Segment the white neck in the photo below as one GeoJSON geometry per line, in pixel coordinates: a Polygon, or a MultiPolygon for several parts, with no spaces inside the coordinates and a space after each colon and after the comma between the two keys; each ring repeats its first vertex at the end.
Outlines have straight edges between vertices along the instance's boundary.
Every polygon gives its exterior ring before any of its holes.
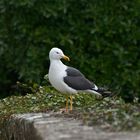
{"type": "Polygon", "coordinates": [[[60,73],[62,69],[66,69],[66,66],[60,61],[62,60],[50,60],[50,69],[54,71],[56,70],[57,72],[60,71],[60,73]],[[59,69],[59,70],[58,71],[58,69],[59,69]]]}
{"type": "Polygon", "coordinates": [[[54,64],[53,63],[60,65],[64,65],[60,59],[52,59],[54,60],[50,60],[50,64],[54,64]]]}

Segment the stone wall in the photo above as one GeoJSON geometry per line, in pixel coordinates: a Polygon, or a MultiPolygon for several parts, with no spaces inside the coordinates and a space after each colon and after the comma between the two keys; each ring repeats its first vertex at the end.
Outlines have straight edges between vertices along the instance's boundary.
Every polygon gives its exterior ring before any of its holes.
{"type": "Polygon", "coordinates": [[[55,117],[57,116],[53,114],[41,113],[30,113],[28,114],[22,114],[14,115],[8,119],[3,123],[3,127],[0,128],[0,140],[113,140],[140,140],[140,133],[136,132],[108,132],[104,131],[97,126],[91,127],[82,124],[81,120],[76,120],[72,118],[60,117],[55,117]]]}

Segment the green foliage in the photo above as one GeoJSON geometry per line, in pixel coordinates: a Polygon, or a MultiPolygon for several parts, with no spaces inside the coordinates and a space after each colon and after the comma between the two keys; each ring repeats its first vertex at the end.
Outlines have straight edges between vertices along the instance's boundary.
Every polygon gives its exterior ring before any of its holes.
{"type": "MultiPolygon", "coordinates": [[[[94,126],[96,125],[107,131],[124,131],[128,130],[135,131],[140,129],[140,112],[139,110],[140,106],[137,101],[137,99],[132,103],[134,104],[126,103],[120,98],[106,98],[102,100],[96,99],[95,100],[95,96],[84,93],[79,94],[73,96],[73,111],[68,113],[64,113],[59,110],[63,108],[64,108],[66,100],[65,95],[59,93],[45,86],[46,87],[39,87],[37,92],[33,94],[28,94],[25,96],[11,96],[0,100],[0,128],[2,131],[3,127],[2,128],[3,124],[8,117],[9,120],[9,117],[13,114],[17,114],[33,112],[53,112],[52,114],[56,116],[62,117],[66,116],[67,117],[73,117],[82,120],[84,124],[94,126]]],[[[36,90],[36,86],[32,89],[36,90]]]]}
{"type": "Polygon", "coordinates": [[[139,13],[140,5],[139,0],[132,0],[134,1],[126,0],[122,1],[114,0],[106,0],[102,1],[96,0],[81,0],[77,1],[73,0],[12,0],[1,0],[0,3],[0,47],[0,91],[5,97],[11,89],[11,85],[15,84],[17,80],[28,82],[33,82],[41,83],[43,77],[48,71],[49,61],[48,56],[49,50],[53,47],[58,47],[63,49],[66,54],[70,56],[71,60],[70,65],[78,68],[89,78],[97,83],[97,85],[106,85],[112,88],[114,92],[121,94],[122,97],[132,100],[133,96],[140,96],[140,90],[139,86],[140,80],[140,37],[140,11],[139,13]]]}

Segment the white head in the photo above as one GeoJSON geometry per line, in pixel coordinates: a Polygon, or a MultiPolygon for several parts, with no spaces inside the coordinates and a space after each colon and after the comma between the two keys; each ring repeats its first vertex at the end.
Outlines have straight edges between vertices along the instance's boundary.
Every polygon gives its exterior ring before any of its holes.
{"type": "Polygon", "coordinates": [[[65,55],[64,54],[62,50],[58,48],[52,48],[49,53],[49,56],[50,60],[60,60],[62,58],[68,61],[70,61],[69,57],[68,57],[65,55]]]}

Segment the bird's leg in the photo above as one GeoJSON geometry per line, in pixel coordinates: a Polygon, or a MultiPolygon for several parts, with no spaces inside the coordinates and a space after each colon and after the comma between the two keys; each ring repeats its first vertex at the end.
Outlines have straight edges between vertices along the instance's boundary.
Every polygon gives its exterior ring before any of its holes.
{"type": "Polygon", "coordinates": [[[66,109],[65,107],[67,113],[68,111],[68,96],[66,94],[66,109]]]}
{"type": "Polygon", "coordinates": [[[74,96],[70,95],[70,111],[74,110],[73,109],[73,97],[74,96]]]}

